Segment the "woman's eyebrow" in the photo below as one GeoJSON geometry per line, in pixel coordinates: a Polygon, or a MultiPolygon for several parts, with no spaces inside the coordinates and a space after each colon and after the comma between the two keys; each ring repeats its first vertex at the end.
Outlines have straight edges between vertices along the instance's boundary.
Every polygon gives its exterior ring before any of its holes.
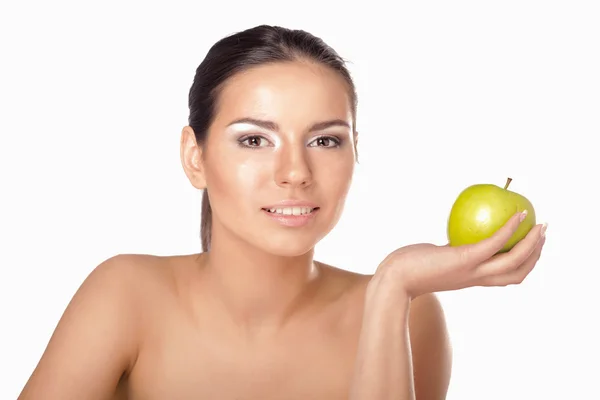
{"type": "MultiPolygon", "coordinates": [[[[227,126],[243,123],[247,124],[251,124],[261,128],[273,131],[279,131],[279,125],[272,121],[257,119],[255,118],[245,117],[243,118],[237,119],[228,124],[227,126]]],[[[350,128],[349,124],[345,121],[340,119],[335,119],[333,120],[325,121],[316,123],[309,128],[309,132],[317,131],[326,129],[335,126],[340,126],[350,128]]]]}

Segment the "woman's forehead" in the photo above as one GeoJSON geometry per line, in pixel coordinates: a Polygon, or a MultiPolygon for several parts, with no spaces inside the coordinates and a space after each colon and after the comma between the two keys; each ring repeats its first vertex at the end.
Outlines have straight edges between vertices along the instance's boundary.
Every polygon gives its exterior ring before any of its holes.
{"type": "Polygon", "coordinates": [[[305,123],[309,121],[339,119],[352,121],[351,103],[349,89],[342,76],[329,68],[306,62],[290,62],[265,65],[252,68],[236,75],[226,82],[219,96],[217,119],[226,124],[231,120],[243,118],[258,118],[276,121],[280,124],[291,123],[305,123]]]}

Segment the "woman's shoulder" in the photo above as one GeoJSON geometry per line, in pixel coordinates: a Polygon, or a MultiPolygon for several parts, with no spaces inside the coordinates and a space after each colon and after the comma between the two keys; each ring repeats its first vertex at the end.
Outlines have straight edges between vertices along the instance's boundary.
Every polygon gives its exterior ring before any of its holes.
{"type": "Polygon", "coordinates": [[[87,283],[102,286],[110,286],[117,290],[122,290],[126,293],[131,294],[136,294],[139,290],[143,290],[148,285],[163,285],[169,280],[173,273],[169,265],[170,257],[158,256],[146,254],[117,254],[105,260],[95,267],[83,283],[87,283]]]}
{"type": "Polygon", "coordinates": [[[109,258],[104,261],[95,268],[90,275],[108,275],[115,279],[122,282],[123,285],[132,284],[136,286],[147,284],[156,284],[163,285],[173,283],[183,271],[188,270],[193,258],[197,258],[199,255],[177,255],[163,256],[147,254],[143,254],[126,253],[116,255],[109,258]]]}
{"type": "Polygon", "coordinates": [[[323,290],[331,294],[335,297],[342,297],[349,298],[354,300],[353,304],[360,307],[368,285],[371,279],[372,275],[365,274],[356,272],[319,261],[316,261],[322,276],[324,282],[326,283],[323,290]]]}
{"type": "Polygon", "coordinates": [[[124,372],[131,371],[136,360],[139,341],[142,330],[140,326],[140,308],[143,304],[138,295],[151,285],[159,286],[161,281],[167,281],[161,275],[159,264],[154,257],[139,255],[116,255],[104,260],[91,271],[73,296],[60,319],[40,360],[24,389],[20,398],[73,398],[110,397],[124,372]],[[48,388],[52,388],[53,393],[48,393],[48,388]]]}
{"type": "MultiPolygon", "coordinates": [[[[100,301],[118,304],[123,315],[138,316],[142,314],[149,315],[146,311],[162,299],[176,292],[177,279],[176,268],[177,263],[172,260],[176,257],[168,256],[159,256],[147,254],[117,254],[106,259],[97,265],[84,280],[74,297],[84,298],[90,302],[100,301]]],[[[136,316],[135,320],[142,321],[136,316]]]]}

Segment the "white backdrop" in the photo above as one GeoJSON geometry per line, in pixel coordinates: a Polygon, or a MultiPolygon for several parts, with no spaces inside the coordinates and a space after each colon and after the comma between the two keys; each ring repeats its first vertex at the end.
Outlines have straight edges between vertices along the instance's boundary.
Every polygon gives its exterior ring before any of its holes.
{"type": "Polygon", "coordinates": [[[358,6],[343,2],[219,2],[208,7],[197,1],[161,3],[113,2],[94,3],[56,1],[3,5],[0,11],[1,57],[0,72],[0,240],[2,258],[0,285],[0,399],[15,399],[39,359],[67,303],[90,271],[102,261],[118,253],[181,254],[199,251],[200,193],[189,184],[182,170],[179,155],[180,130],[187,122],[187,97],[194,73],[211,44],[225,35],[262,23],[305,29],[323,38],[348,60],[359,92],[360,161],[344,216],[334,231],[317,248],[318,259],[351,270],[371,273],[391,250],[414,242],[444,243],[447,215],[454,199],[463,188],[474,183],[504,184],[507,177],[513,177],[511,188],[532,200],[540,222],[549,222],[546,247],[537,267],[522,285],[504,288],[477,288],[439,294],[445,309],[454,350],[454,364],[448,400],[590,398],[596,396],[600,347],[597,238],[600,198],[598,193],[600,113],[600,14],[592,1],[516,1],[496,2],[473,1],[393,3],[370,1],[358,6]]]}

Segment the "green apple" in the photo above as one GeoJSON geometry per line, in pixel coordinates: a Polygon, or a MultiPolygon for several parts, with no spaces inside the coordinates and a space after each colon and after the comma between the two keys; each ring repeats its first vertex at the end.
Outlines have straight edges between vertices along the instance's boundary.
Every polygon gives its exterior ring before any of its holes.
{"type": "Polygon", "coordinates": [[[507,252],[526,236],[529,231],[536,225],[535,211],[530,201],[522,195],[508,190],[509,183],[513,180],[509,177],[504,188],[491,184],[477,184],[464,189],[459,195],[452,206],[448,221],[447,233],[450,246],[457,246],[476,243],[491,236],[509,220],[515,213],[527,210],[527,216],[499,253],[507,252]]]}

